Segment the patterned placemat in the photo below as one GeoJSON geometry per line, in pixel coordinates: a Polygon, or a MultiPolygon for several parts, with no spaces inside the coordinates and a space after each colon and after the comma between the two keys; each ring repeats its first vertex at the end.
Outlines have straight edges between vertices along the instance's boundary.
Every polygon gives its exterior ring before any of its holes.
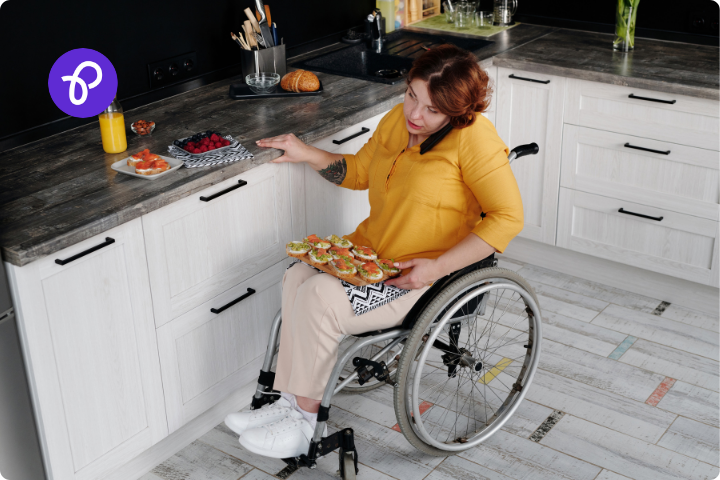
{"type": "MultiPolygon", "coordinates": [[[[409,290],[402,289],[392,285],[387,285],[383,282],[376,283],[363,286],[355,286],[338,278],[342,285],[354,311],[356,316],[366,313],[390,302],[408,293],[409,290]]],[[[297,259],[287,267],[288,269],[299,263],[304,263],[297,259]]],[[[322,273],[327,273],[311,265],[304,264],[322,273]]]]}
{"type": "Polygon", "coordinates": [[[222,152],[214,153],[212,151],[205,154],[200,158],[195,158],[182,149],[174,145],[168,146],[168,150],[171,155],[176,158],[183,161],[186,168],[192,168],[209,166],[233,162],[254,157],[242,144],[238,143],[234,146],[223,150],[222,152]]]}
{"type": "Polygon", "coordinates": [[[452,24],[447,22],[444,15],[437,15],[410,25],[411,27],[415,27],[428,29],[445,31],[450,32],[476,36],[487,37],[491,36],[520,24],[516,22],[513,26],[501,26],[479,27],[471,26],[467,28],[457,28],[452,24]]]}

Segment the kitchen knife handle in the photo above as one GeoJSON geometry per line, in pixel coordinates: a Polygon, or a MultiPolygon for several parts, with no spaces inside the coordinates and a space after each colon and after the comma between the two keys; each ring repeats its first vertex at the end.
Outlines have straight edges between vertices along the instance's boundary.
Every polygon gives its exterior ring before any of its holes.
{"type": "Polygon", "coordinates": [[[208,202],[218,197],[228,193],[241,187],[248,184],[243,180],[239,180],[237,185],[234,185],[226,189],[216,193],[207,197],[203,196],[200,197],[200,200],[204,202],[208,202]]]}
{"type": "Polygon", "coordinates": [[[333,140],[332,142],[337,145],[340,145],[352,139],[357,137],[370,131],[370,129],[365,127],[362,127],[360,131],[347,137],[340,140],[333,140]]]}
{"type": "Polygon", "coordinates": [[[247,292],[243,295],[223,306],[217,309],[211,307],[211,313],[218,314],[240,302],[253,294],[257,291],[251,288],[247,288],[247,292]]]}
{"type": "Polygon", "coordinates": [[[662,221],[664,217],[660,216],[661,217],[654,217],[642,214],[632,212],[625,210],[621,208],[617,211],[620,213],[636,216],[643,218],[650,219],[656,221],[662,221]]]}
{"type": "Polygon", "coordinates": [[[262,0],[255,0],[257,11],[259,13],[260,17],[259,23],[261,24],[263,23],[267,23],[267,21],[264,4],[262,0]]]}
{"type": "Polygon", "coordinates": [[[64,265],[96,251],[112,244],[116,241],[110,237],[106,237],[105,242],[90,248],[66,259],[56,259],[55,263],[59,265],[64,265]]]}

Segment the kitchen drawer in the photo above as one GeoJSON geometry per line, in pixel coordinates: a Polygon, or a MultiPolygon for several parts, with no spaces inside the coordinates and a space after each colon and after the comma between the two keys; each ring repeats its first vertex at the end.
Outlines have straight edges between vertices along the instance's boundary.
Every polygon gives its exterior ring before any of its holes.
{"type": "Polygon", "coordinates": [[[583,253],[712,286],[718,273],[718,222],[622,200],[561,188],[557,242],[558,246],[583,253]],[[620,213],[619,209],[658,218],[662,217],[661,221],[620,213]]]}
{"type": "Polygon", "coordinates": [[[277,262],[285,257],[285,243],[291,239],[290,189],[288,164],[265,164],[144,216],[143,221],[156,325],[160,326],[216,296],[277,262]],[[238,184],[239,180],[247,181],[246,185],[214,198],[210,197],[238,184]]]}
{"type": "Polygon", "coordinates": [[[333,152],[353,154],[357,153],[371,137],[380,121],[388,112],[386,111],[357,124],[342,130],[334,134],[314,142],[312,146],[329,152],[333,152]],[[369,130],[355,137],[340,144],[333,143],[336,141],[340,141],[361,132],[364,127],[369,130]]]}
{"type": "Polygon", "coordinates": [[[567,86],[565,108],[565,123],[589,127],[690,146],[718,151],[720,147],[718,132],[720,128],[719,113],[719,103],[715,101],[673,94],[662,93],[621,86],[604,84],[573,79],[568,79],[567,86]],[[630,98],[630,95],[652,100],[630,98]],[[670,101],[675,103],[662,103],[654,100],[670,101]]]}
{"type": "Polygon", "coordinates": [[[169,429],[171,433],[221,401],[241,387],[257,377],[265,354],[271,323],[281,304],[281,283],[288,261],[283,260],[260,273],[157,329],[159,352],[169,429]],[[241,301],[216,314],[210,309],[218,309],[248,294],[241,301]]]}
{"type": "Polygon", "coordinates": [[[561,185],[573,189],[630,201],[718,221],[719,177],[719,152],[703,149],[565,124],[563,139],[561,185]]]}

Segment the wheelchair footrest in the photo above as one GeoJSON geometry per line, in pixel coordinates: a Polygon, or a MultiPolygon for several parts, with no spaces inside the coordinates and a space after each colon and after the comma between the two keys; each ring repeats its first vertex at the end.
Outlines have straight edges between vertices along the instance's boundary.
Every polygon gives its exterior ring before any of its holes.
{"type": "Polygon", "coordinates": [[[315,468],[316,460],[334,451],[339,448],[341,453],[346,452],[353,452],[356,472],[357,473],[357,467],[358,457],[354,442],[354,431],[350,428],[345,428],[327,437],[323,437],[319,443],[312,442],[307,455],[303,454],[298,457],[281,459],[287,464],[294,467],[302,467],[315,468]]]}

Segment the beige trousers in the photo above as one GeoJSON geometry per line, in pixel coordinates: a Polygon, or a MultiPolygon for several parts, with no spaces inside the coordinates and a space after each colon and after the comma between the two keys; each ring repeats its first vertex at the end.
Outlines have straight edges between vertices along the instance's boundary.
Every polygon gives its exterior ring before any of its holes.
{"type": "Polygon", "coordinates": [[[337,359],[339,344],[343,335],[357,334],[392,327],[400,324],[413,305],[428,288],[414,290],[395,300],[357,317],[339,280],[331,275],[319,272],[304,264],[298,264],[287,270],[283,278],[281,335],[274,389],[320,401],[337,359]]]}

